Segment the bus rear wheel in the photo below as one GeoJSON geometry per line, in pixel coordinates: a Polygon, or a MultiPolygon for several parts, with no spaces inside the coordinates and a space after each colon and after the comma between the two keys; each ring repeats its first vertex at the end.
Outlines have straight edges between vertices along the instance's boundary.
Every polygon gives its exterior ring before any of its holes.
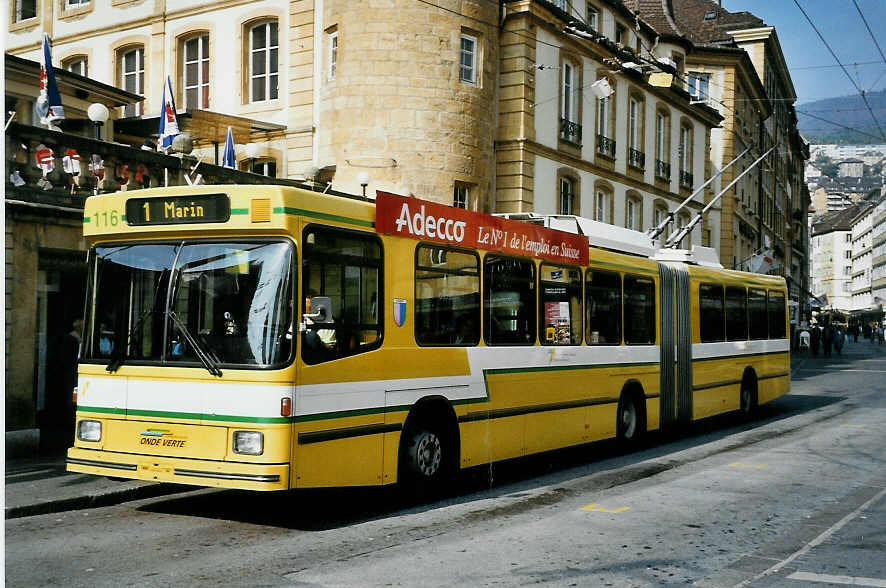
{"type": "Polygon", "coordinates": [[[444,492],[452,481],[454,453],[443,435],[434,427],[420,425],[405,432],[401,444],[400,469],[402,486],[409,492],[420,497],[433,496],[444,492]]]}
{"type": "Polygon", "coordinates": [[[644,428],[642,417],[642,411],[637,398],[634,394],[627,393],[623,393],[619,401],[618,407],[616,432],[618,441],[623,445],[629,448],[636,446],[639,442],[642,436],[644,428]]]}
{"type": "Polygon", "coordinates": [[[751,376],[746,376],[742,382],[740,394],[740,411],[743,418],[749,420],[754,417],[757,407],[757,389],[755,379],[751,376]]]}

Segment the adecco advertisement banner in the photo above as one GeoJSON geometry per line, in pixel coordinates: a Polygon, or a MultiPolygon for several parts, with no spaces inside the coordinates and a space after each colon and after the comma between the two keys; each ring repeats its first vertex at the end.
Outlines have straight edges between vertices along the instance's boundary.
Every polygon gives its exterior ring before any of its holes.
{"type": "Polygon", "coordinates": [[[378,233],[396,235],[457,246],[490,250],[521,256],[537,257],[557,262],[582,265],[588,262],[588,242],[585,236],[560,231],[422,200],[378,191],[376,199],[376,229],[378,233]]]}

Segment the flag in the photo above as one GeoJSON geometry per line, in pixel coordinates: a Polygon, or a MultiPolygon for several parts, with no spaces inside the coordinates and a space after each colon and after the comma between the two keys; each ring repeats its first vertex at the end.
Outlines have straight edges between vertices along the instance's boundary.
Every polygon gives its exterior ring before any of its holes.
{"type": "Polygon", "coordinates": [[[56,121],[65,119],[64,111],[55,78],[51,55],[51,45],[48,34],[44,33],[40,77],[40,93],[36,105],[36,109],[42,123],[50,126],[56,121]]]}
{"type": "Polygon", "coordinates": [[[234,150],[234,141],[231,126],[227,128],[226,138],[223,153],[222,162],[222,166],[227,168],[236,169],[236,162],[234,150]]]}
{"type": "Polygon", "coordinates": [[[750,259],[749,262],[749,268],[751,272],[765,274],[770,270],[773,264],[773,259],[771,250],[764,250],[750,259]]]}
{"type": "Polygon", "coordinates": [[[165,152],[171,147],[174,137],[180,133],[176,115],[176,109],[171,84],[171,80],[168,75],[167,77],[162,96],[159,131],[159,149],[165,152]]]}
{"type": "Polygon", "coordinates": [[[75,176],[79,175],[81,170],[81,157],[77,151],[69,148],[70,149],[66,149],[65,154],[62,160],[64,171],[69,174],[75,176]]]}

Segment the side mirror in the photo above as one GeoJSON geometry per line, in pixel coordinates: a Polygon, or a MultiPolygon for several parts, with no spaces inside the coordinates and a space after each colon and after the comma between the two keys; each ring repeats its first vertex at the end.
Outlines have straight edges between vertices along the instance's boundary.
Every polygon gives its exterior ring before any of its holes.
{"type": "Polygon", "coordinates": [[[309,319],[316,323],[332,323],[334,322],[331,299],[329,297],[321,296],[315,296],[311,298],[311,309],[313,312],[309,314],[307,313],[304,314],[304,319],[309,319]]]}

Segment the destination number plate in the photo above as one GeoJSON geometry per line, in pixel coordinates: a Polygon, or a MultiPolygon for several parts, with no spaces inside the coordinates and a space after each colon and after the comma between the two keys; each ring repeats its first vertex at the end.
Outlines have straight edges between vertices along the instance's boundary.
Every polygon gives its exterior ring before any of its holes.
{"type": "Polygon", "coordinates": [[[129,199],[126,204],[127,224],[135,226],[201,223],[217,223],[229,221],[230,215],[230,200],[226,194],[205,194],[186,197],[175,196],[159,198],[137,198],[129,199]]]}

